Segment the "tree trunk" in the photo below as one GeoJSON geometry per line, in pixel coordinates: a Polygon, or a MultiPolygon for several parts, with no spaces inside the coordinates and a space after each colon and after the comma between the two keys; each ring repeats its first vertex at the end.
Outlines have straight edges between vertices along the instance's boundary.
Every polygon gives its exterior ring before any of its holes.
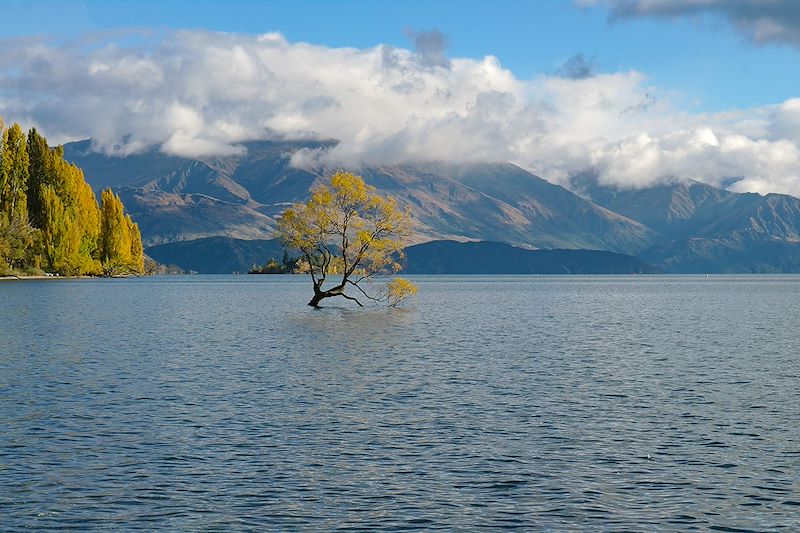
{"type": "Polygon", "coordinates": [[[307,305],[312,307],[319,308],[320,301],[324,299],[329,297],[340,296],[344,296],[344,284],[334,287],[326,291],[322,291],[316,285],[314,288],[314,294],[313,298],[309,301],[307,305]]]}
{"type": "Polygon", "coordinates": [[[308,306],[313,306],[311,307],[320,308],[319,303],[322,299],[326,297],[325,293],[321,292],[315,292],[314,297],[309,301],[308,306]]]}

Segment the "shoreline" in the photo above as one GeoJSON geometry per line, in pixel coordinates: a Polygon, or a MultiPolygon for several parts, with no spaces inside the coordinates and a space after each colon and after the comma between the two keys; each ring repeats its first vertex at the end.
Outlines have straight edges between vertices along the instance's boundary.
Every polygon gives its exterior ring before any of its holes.
{"type": "Polygon", "coordinates": [[[80,276],[40,275],[31,275],[15,276],[0,276],[0,282],[5,281],[15,281],[38,280],[57,280],[92,279],[92,276],[80,276]]]}

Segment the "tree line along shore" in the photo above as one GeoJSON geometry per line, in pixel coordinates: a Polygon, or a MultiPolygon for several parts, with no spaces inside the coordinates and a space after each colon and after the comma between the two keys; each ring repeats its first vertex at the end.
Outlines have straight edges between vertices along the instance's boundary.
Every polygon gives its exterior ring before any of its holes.
{"type": "Polygon", "coordinates": [[[99,204],[91,187],[85,180],[81,169],[65,160],[62,147],[51,148],[44,137],[32,128],[26,135],[18,123],[6,128],[0,117],[0,276],[20,277],[25,276],[48,277],[73,276],[117,276],[145,273],[144,254],[139,226],[125,212],[121,199],[109,189],[102,190],[99,204]]]}

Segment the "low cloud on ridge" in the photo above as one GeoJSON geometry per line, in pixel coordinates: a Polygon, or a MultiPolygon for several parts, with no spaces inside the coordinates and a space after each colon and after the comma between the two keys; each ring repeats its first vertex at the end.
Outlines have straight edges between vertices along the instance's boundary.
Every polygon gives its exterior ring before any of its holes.
{"type": "Polygon", "coordinates": [[[735,190],[800,194],[800,99],[751,109],[712,114],[688,113],[675,104],[666,89],[652,87],[643,73],[632,71],[600,74],[581,68],[579,76],[542,75],[529,80],[518,79],[493,56],[477,59],[445,57],[446,39],[440,34],[412,32],[418,51],[382,46],[364,49],[327,47],[289,41],[275,33],[258,36],[192,31],[180,31],[126,40],[123,46],[108,35],[67,43],[45,38],[5,39],[0,60],[0,116],[38,128],[56,142],[92,137],[97,150],[122,155],[157,146],[167,153],[190,157],[241,153],[241,141],[262,138],[336,138],[341,141],[334,149],[295,153],[294,164],[357,167],[417,160],[512,161],[552,181],[564,183],[574,174],[594,173],[604,182],[632,188],[677,178],[696,178],[716,185],[739,177],[735,190]]]}

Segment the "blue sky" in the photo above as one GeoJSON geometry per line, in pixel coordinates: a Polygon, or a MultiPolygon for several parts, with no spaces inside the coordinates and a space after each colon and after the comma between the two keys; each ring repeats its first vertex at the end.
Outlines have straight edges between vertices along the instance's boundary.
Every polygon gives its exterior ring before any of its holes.
{"type": "Polygon", "coordinates": [[[291,41],[303,41],[335,47],[371,47],[383,43],[401,47],[411,46],[405,31],[438,29],[449,38],[449,56],[479,58],[491,53],[522,79],[554,71],[575,53],[594,59],[598,71],[638,70],[646,74],[653,83],[676,92],[688,108],[699,111],[715,111],[776,103],[798,95],[800,76],[798,49],[784,44],[755,45],[721,19],[707,16],[690,20],[636,19],[611,22],[606,6],[579,6],[571,0],[498,0],[490,2],[434,1],[303,0],[295,1],[244,0],[239,2],[152,0],[123,1],[117,0],[12,0],[3,7],[5,21],[1,31],[4,37],[44,34],[67,35],[132,27],[145,28],[196,29],[257,34],[273,31],[281,32],[291,41]]]}

